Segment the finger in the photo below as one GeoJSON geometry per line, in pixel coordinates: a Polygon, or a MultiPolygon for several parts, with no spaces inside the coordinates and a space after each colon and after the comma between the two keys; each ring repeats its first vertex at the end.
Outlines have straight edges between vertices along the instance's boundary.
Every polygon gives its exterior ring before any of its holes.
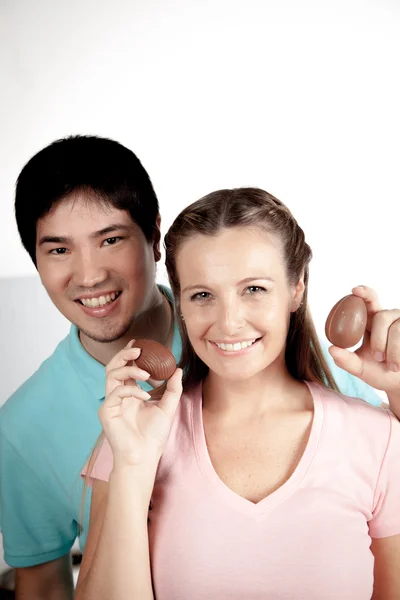
{"type": "Polygon", "coordinates": [[[389,312],[397,314],[397,319],[394,320],[390,326],[388,336],[388,340],[386,352],[386,361],[388,364],[390,370],[397,373],[400,369],[400,310],[390,311],[389,312]]]}
{"type": "Polygon", "coordinates": [[[374,315],[378,312],[382,310],[379,299],[377,293],[374,289],[367,286],[358,286],[352,289],[352,293],[357,296],[363,299],[366,305],[367,311],[367,325],[366,327],[369,332],[371,329],[371,322],[374,315]]]}
{"type": "MultiPolygon", "coordinates": [[[[370,346],[372,352],[375,360],[378,362],[388,361],[387,355],[389,336],[389,332],[392,327],[400,317],[400,310],[381,310],[372,318],[371,323],[370,346]]],[[[399,324],[393,328],[393,346],[391,351],[394,355],[394,362],[396,362],[396,341],[398,334],[396,336],[396,329],[398,330],[399,324]]]]}
{"type": "Polygon", "coordinates": [[[127,365],[113,370],[108,373],[107,377],[108,381],[113,379],[119,381],[124,382],[130,379],[135,380],[145,381],[151,376],[148,372],[139,368],[136,364],[132,365],[127,365]]]}
{"type": "Polygon", "coordinates": [[[159,407],[172,419],[176,411],[182,392],[182,369],[178,368],[168,381],[167,384],[166,390],[158,404],[159,407]]]}
{"type": "Polygon", "coordinates": [[[343,369],[349,373],[359,378],[362,378],[363,372],[364,363],[360,356],[352,352],[343,349],[336,346],[331,346],[329,349],[329,353],[330,353],[335,363],[338,367],[343,369]]]}
{"type": "Polygon", "coordinates": [[[107,397],[104,401],[102,407],[109,408],[120,405],[123,399],[128,398],[136,399],[139,401],[146,401],[150,399],[150,394],[149,394],[137,386],[117,386],[107,397]]]}
{"type": "Polygon", "coordinates": [[[128,363],[126,362],[137,360],[142,350],[138,348],[128,348],[126,347],[116,354],[106,366],[106,371],[107,373],[111,370],[124,366],[128,363]]]}

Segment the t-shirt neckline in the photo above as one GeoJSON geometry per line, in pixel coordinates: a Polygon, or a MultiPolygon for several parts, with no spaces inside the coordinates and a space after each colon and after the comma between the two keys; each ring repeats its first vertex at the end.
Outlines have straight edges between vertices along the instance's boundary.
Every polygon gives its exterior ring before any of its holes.
{"type": "Polygon", "coordinates": [[[322,432],[324,417],[323,399],[318,384],[304,381],[310,390],[314,406],[314,411],[310,434],[306,447],[295,470],[283,485],[257,503],[249,501],[232,490],[220,479],[213,466],[209,455],[205,437],[202,413],[202,385],[197,386],[193,399],[192,422],[195,451],[199,468],[211,488],[218,497],[219,501],[223,501],[232,507],[245,513],[254,515],[264,512],[284,500],[298,488],[312,463],[318,447],[322,432]]]}

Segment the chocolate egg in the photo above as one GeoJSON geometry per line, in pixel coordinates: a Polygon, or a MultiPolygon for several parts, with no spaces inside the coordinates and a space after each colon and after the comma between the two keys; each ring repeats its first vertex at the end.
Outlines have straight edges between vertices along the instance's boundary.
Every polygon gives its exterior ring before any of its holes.
{"type": "Polygon", "coordinates": [[[367,310],[364,301],[360,298],[354,295],[347,295],[334,305],[328,316],[325,327],[325,334],[329,341],[334,345],[343,348],[349,348],[357,344],[362,338],[365,332],[367,321],[367,310]]]}
{"type": "Polygon", "coordinates": [[[171,351],[161,344],[153,340],[139,339],[134,342],[133,348],[141,348],[141,352],[138,358],[135,362],[138,367],[150,373],[152,379],[160,381],[167,379],[176,371],[176,361],[171,351]]]}

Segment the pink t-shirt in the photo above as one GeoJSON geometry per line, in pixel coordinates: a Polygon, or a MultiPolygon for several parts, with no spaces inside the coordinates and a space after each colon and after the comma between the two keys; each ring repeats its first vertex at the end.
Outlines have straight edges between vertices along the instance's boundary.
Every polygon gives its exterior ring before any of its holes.
{"type": "MultiPolygon", "coordinates": [[[[155,595],[158,600],[370,600],[373,586],[373,556],[370,550],[371,537],[386,537],[400,534],[400,424],[389,411],[375,408],[359,400],[340,395],[315,384],[308,384],[314,400],[314,418],[307,447],[294,473],[280,488],[255,505],[231,491],[218,477],[209,458],[203,429],[201,387],[182,397],[157,474],[149,517],[149,540],[155,595]]],[[[92,473],[92,477],[108,481],[112,467],[112,453],[106,441],[100,451],[92,473]]]]}

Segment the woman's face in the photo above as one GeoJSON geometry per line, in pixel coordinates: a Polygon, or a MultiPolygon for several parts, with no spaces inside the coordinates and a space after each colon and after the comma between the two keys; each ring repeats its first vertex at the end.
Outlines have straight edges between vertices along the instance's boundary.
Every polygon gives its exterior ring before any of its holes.
{"type": "Polygon", "coordinates": [[[294,287],[289,286],[280,241],[277,237],[258,228],[248,227],[222,229],[216,236],[195,235],[182,245],[177,256],[177,270],[181,291],[181,309],[190,341],[196,353],[212,372],[225,379],[234,380],[247,379],[261,372],[274,363],[284,365],[284,350],[291,312],[299,307],[304,289],[302,280],[294,287]]]}

